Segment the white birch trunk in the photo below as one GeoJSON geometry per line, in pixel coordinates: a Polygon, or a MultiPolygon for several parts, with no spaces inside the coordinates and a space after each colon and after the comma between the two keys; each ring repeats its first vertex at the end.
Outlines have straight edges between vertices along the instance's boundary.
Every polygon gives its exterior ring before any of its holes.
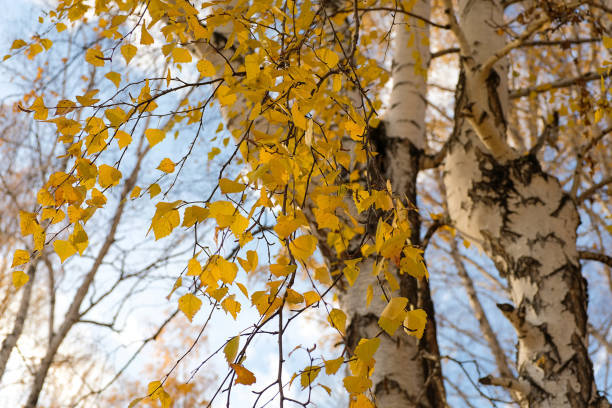
{"type": "MultiPolygon", "coordinates": [[[[414,18],[397,14],[394,28],[392,46],[392,72],[393,84],[388,111],[382,126],[370,132],[371,140],[380,155],[377,165],[383,185],[387,179],[391,181],[394,193],[408,198],[407,206],[416,205],[416,179],[419,169],[419,161],[426,144],[425,125],[427,74],[429,63],[428,27],[414,18]]],[[[420,341],[401,332],[392,338],[383,334],[376,358],[376,365],[372,380],[377,407],[446,407],[436,334],[434,310],[427,280],[417,281],[413,276],[396,276],[400,282],[400,289],[394,293],[387,291],[387,295],[408,297],[410,306],[425,309],[428,315],[428,325],[424,336],[420,341]]],[[[348,342],[352,349],[360,338],[370,338],[380,331],[376,321],[386,304],[381,298],[382,292],[377,278],[371,274],[373,264],[372,260],[365,260],[361,266],[360,275],[356,283],[341,296],[341,303],[349,315],[348,342]],[[367,308],[364,301],[366,290],[369,285],[375,288],[372,304],[367,308]]],[[[420,219],[416,211],[411,211],[412,245],[420,245],[420,219]]],[[[428,19],[430,12],[429,0],[418,0],[410,12],[428,19]]]]}
{"type": "Polygon", "coordinates": [[[521,395],[521,406],[558,408],[567,407],[604,407],[607,403],[596,394],[592,367],[587,350],[586,282],[581,275],[576,246],[576,229],[579,223],[579,216],[575,205],[561,187],[557,179],[543,172],[536,158],[530,155],[515,158],[499,143],[505,140],[508,93],[506,84],[507,68],[501,59],[485,77],[480,70],[484,62],[504,46],[504,38],[494,28],[503,21],[503,9],[497,1],[462,0],[460,4],[460,25],[472,55],[467,55],[462,44],[463,69],[457,93],[456,126],[444,167],[449,212],[454,225],[467,239],[480,245],[495,263],[500,272],[508,281],[512,305],[499,305],[500,309],[516,328],[518,340],[517,359],[518,378],[483,378],[482,383],[507,387],[521,395]]]}

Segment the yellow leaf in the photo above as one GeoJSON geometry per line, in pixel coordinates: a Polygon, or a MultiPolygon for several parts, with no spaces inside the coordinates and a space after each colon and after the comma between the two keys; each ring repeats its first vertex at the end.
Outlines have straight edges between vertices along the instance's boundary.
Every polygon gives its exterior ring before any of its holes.
{"type": "Polygon", "coordinates": [[[199,61],[198,62],[196,67],[199,72],[201,77],[211,77],[215,75],[216,71],[213,65],[210,61],[203,59],[199,61]]]}
{"type": "Polygon", "coordinates": [[[221,152],[221,151],[219,148],[215,147],[214,146],[208,154],[208,160],[211,160],[221,152]]]}
{"type": "Polygon", "coordinates": [[[346,323],[346,319],[347,319],[346,315],[342,310],[334,308],[330,312],[327,320],[331,325],[333,327],[339,330],[341,334],[345,334],[346,323]]]}
{"type": "Polygon", "coordinates": [[[235,207],[231,202],[227,201],[215,201],[209,205],[210,216],[216,219],[219,228],[225,228],[230,226],[234,220],[235,207]]]}
{"type": "Polygon", "coordinates": [[[147,31],[145,22],[144,19],[141,25],[141,31],[140,44],[145,45],[149,45],[154,43],[154,40],[150,33],[147,31]]]}
{"type": "Polygon", "coordinates": [[[351,400],[349,407],[350,408],[375,408],[375,406],[368,398],[365,394],[358,394],[355,400],[351,400]]]}
{"type": "Polygon", "coordinates": [[[42,38],[41,40],[40,38],[40,42],[45,49],[45,50],[49,50],[51,47],[53,43],[50,39],[45,38],[42,38]]]}
{"type": "Polygon", "coordinates": [[[126,62],[126,64],[129,64],[132,58],[136,55],[137,51],[137,47],[131,44],[126,44],[121,47],[121,53],[124,58],[126,62]]]}
{"type": "MultiPolygon", "coordinates": [[[[24,237],[34,233],[38,229],[39,225],[36,219],[36,214],[22,211],[20,211],[20,225],[21,233],[24,237]]],[[[50,204],[53,205],[55,204],[50,204]]]]}
{"type": "Polygon", "coordinates": [[[609,37],[604,35],[602,41],[603,41],[603,45],[608,49],[612,49],[612,37],[609,37]]]}
{"type": "Polygon", "coordinates": [[[65,217],[65,213],[63,211],[54,209],[55,208],[46,208],[42,210],[41,216],[41,220],[45,220],[50,219],[52,225],[62,221],[65,217]]]}
{"type": "Polygon", "coordinates": [[[236,321],[237,316],[241,309],[241,304],[234,299],[235,294],[228,297],[221,303],[222,308],[228,313],[232,315],[232,316],[236,321]]]}
{"type": "Polygon", "coordinates": [[[277,219],[277,223],[274,228],[274,230],[278,235],[280,239],[285,239],[290,235],[299,227],[303,225],[308,225],[304,216],[300,214],[299,216],[294,217],[290,215],[280,215],[277,219]]]}
{"type": "Polygon", "coordinates": [[[109,166],[105,164],[101,164],[98,168],[98,180],[101,187],[105,188],[116,185],[118,184],[122,176],[121,172],[113,167],[109,166]]]}
{"type": "Polygon", "coordinates": [[[364,362],[368,363],[373,357],[380,344],[380,338],[376,337],[371,339],[361,339],[358,345],[355,349],[354,353],[356,357],[364,362]]]}
{"type": "Polygon", "coordinates": [[[343,379],[343,383],[345,388],[349,393],[354,394],[360,394],[366,392],[372,384],[371,379],[361,376],[348,376],[343,379]]]}
{"type": "Polygon", "coordinates": [[[18,289],[25,285],[29,280],[30,278],[27,274],[22,271],[14,271],[12,274],[12,282],[15,288],[18,289]]]}
{"type": "Polygon", "coordinates": [[[409,299],[403,297],[394,297],[389,302],[381,314],[377,324],[390,335],[392,335],[402,323],[406,314],[405,308],[409,299]]]}
{"type": "Polygon", "coordinates": [[[344,362],[344,357],[340,357],[335,359],[325,361],[325,373],[328,375],[332,375],[336,373],[344,362]]]}
{"type": "Polygon", "coordinates": [[[182,278],[180,277],[178,277],[175,282],[171,291],[166,297],[167,300],[169,300],[174,292],[179,288],[182,286],[182,278]]]}
{"type": "Polygon", "coordinates": [[[69,241],[78,251],[81,256],[83,253],[88,246],[88,236],[84,230],[80,223],[75,224],[73,233],[69,236],[69,241]]]}
{"type": "Polygon", "coordinates": [[[241,258],[238,258],[239,261],[245,272],[252,272],[257,268],[258,264],[258,256],[256,252],[251,250],[247,251],[247,259],[245,260],[241,258]]]}
{"type": "Polygon", "coordinates": [[[235,336],[227,343],[223,350],[225,357],[225,358],[229,365],[233,362],[237,354],[239,347],[240,338],[239,336],[235,336]]]}
{"type": "Polygon", "coordinates": [[[190,206],[185,210],[183,222],[182,226],[188,228],[192,226],[197,222],[202,222],[208,218],[209,214],[209,210],[205,208],[197,206],[190,206]]]}
{"type": "Polygon", "coordinates": [[[149,185],[149,192],[150,198],[152,198],[159,194],[161,191],[161,190],[160,186],[156,183],[149,185]]]}
{"type": "Polygon", "coordinates": [[[247,369],[241,365],[237,364],[230,364],[230,365],[236,374],[235,384],[239,384],[250,385],[256,382],[256,377],[247,369]]]}
{"type": "Polygon", "coordinates": [[[192,57],[190,52],[187,49],[179,47],[177,47],[172,50],[172,55],[175,63],[188,63],[192,61],[192,57]]]}
{"type": "Polygon", "coordinates": [[[361,262],[361,258],[354,258],[356,259],[346,260],[344,262],[346,266],[343,269],[343,273],[351,287],[354,284],[359,275],[360,269],[357,263],[361,262]]]}
{"type": "Polygon", "coordinates": [[[286,300],[289,304],[294,305],[301,303],[304,301],[304,297],[298,292],[290,288],[288,288],[286,292],[286,300]]]}
{"type": "Polygon", "coordinates": [[[199,310],[202,304],[202,301],[194,295],[190,293],[184,295],[178,300],[179,308],[186,316],[191,322],[192,319],[199,310]]]}
{"type": "MultiPolygon", "coordinates": [[[[65,99],[63,99],[58,102],[56,106],[56,115],[65,115],[73,111],[76,106],[76,105],[73,101],[65,99]]],[[[61,129],[65,130],[65,127],[61,129]]]]}
{"type": "Polygon", "coordinates": [[[311,385],[318,375],[322,367],[318,366],[307,366],[302,372],[300,376],[300,381],[303,389],[311,385]]]}
{"type": "Polygon", "coordinates": [[[119,73],[111,71],[106,74],[105,73],[105,78],[109,79],[115,86],[117,88],[119,87],[121,80],[121,76],[119,73]]]}
{"type": "Polygon", "coordinates": [[[127,115],[125,111],[119,107],[115,107],[105,111],[105,115],[109,121],[112,128],[117,128],[124,124],[127,117],[127,115]]]}
{"type": "Polygon", "coordinates": [[[175,163],[171,160],[168,158],[164,158],[160,163],[158,167],[156,168],[166,173],[170,173],[174,172],[175,168],[175,163]]]}
{"type": "Polygon", "coordinates": [[[115,138],[117,141],[119,149],[123,149],[131,143],[132,139],[131,135],[126,132],[121,130],[117,130],[115,134],[115,138]]]}
{"type": "Polygon", "coordinates": [[[259,74],[260,70],[260,66],[258,56],[255,54],[250,54],[245,57],[245,64],[246,74],[247,80],[253,80],[257,78],[259,74]]]}
{"type": "Polygon", "coordinates": [[[201,275],[203,271],[201,265],[195,258],[191,258],[188,262],[187,276],[199,276],[201,275]]]}
{"type": "Polygon", "coordinates": [[[221,178],[219,181],[219,186],[223,194],[227,194],[236,193],[244,191],[246,187],[245,185],[225,178],[221,178]]]}
{"type": "Polygon", "coordinates": [[[180,224],[180,216],[179,212],[175,207],[181,203],[180,200],[172,202],[161,202],[156,204],[156,211],[152,219],[151,226],[149,230],[153,229],[156,241],[167,236],[180,224]]]}
{"type": "Polygon", "coordinates": [[[90,48],[86,51],[85,58],[86,61],[91,64],[98,67],[104,66],[105,62],[103,53],[101,51],[99,46],[92,48],[90,48]]]}
{"type": "Polygon", "coordinates": [[[58,33],[63,31],[68,27],[63,23],[60,22],[56,24],[56,29],[58,33]]]}
{"type": "Polygon", "coordinates": [[[291,108],[292,119],[295,126],[303,130],[306,130],[307,126],[307,122],[305,116],[299,109],[297,105],[297,103],[294,103],[291,108]]]}
{"type": "Polygon", "coordinates": [[[77,252],[77,248],[74,247],[69,241],[63,240],[56,240],[53,244],[55,252],[57,253],[60,258],[62,263],[68,258],[73,255],[77,252]]]}
{"type": "Polygon", "coordinates": [[[217,256],[216,259],[216,265],[218,269],[219,277],[224,283],[229,284],[233,283],[237,275],[238,269],[237,265],[231,262],[224,259],[223,257],[217,256]]]}
{"type": "Polygon", "coordinates": [[[427,320],[427,314],[425,310],[421,309],[415,309],[407,312],[406,316],[403,323],[405,332],[410,335],[416,337],[417,339],[421,339],[423,335],[426,326],[427,320]]]}
{"type": "Polygon", "coordinates": [[[319,57],[329,68],[333,68],[338,64],[339,60],[339,56],[333,51],[327,48],[324,48],[319,50],[318,49],[317,53],[319,57]]]}
{"type": "Polygon", "coordinates": [[[289,247],[291,252],[295,258],[304,262],[313,254],[316,247],[317,240],[314,236],[310,235],[303,235],[290,242],[289,247]]]}
{"type": "Polygon", "coordinates": [[[154,381],[149,383],[148,388],[148,393],[151,399],[156,400],[160,400],[162,408],[170,408],[171,404],[172,404],[172,400],[170,396],[163,388],[160,381],[154,381]]]}
{"type": "Polygon", "coordinates": [[[306,306],[309,306],[317,302],[321,299],[319,295],[316,291],[308,291],[303,294],[306,304],[306,306]]]}
{"type": "Polygon", "coordinates": [[[237,97],[234,93],[231,93],[231,91],[229,87],[225,85],[222,85],[217,88],[217,97],[219,101],[222,105],[229,106],[233,105],[236,101],[237,97]]]}
{"type": "Polygon", "coordinates": [[[141,192],[141,188],[139,186],[135,186],[130,195],[130,199],[134,199],[139,197],[141,192]]]}
{"type": "Polygon", "coordinates": [[[11,268],[13,267],[22,265],[28,263],[30,259],[30,255],[29,252],[24,250],[18,249],[19,250],[15,250],[13,257],[13,262],[12,260],[11,268]]]}
{"type": "Polygon", "coordinates": [[[46,120],[48,116],[48,110],[45,106],[43,100],[43,99],[40,95],[33,103],[29,108],[29,109],[34,111],[34,119],[37,120],[46,120]]]}
{"type": "Polygon", "coordinates": [[[164,140],[165,136],[165,132],[163,130],[150,128],[145,130],[145,136],[151,147],[155,146],[157,144],[163,140],[164,140]]]}
{"type": "Polygon", "coordinates": [[[16,39],[18,40],[14,40],[10,49],[11,50],[17,49],[23,47],[27,45],[27,44],[25,41],[21,39],[16,39]]]}

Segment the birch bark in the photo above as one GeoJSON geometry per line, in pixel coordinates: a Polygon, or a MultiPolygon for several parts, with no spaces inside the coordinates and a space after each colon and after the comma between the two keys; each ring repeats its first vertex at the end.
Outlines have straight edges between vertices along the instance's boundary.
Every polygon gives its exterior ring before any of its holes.
{"type": "Polygon", "coordinates": [[[585,280],[581,275],[576,246],[576,230],[580,220],[575,204],[562,188],[557,179],[543,171],[536,157],[529,155],[519,157],[505,144],[506,124],[505,118],[508,113],[507,62],[502,57],[493,66],[486,66],[505,47],[504,38],[497,29],[503,22],[503,10],[499,1],[461,0],[458,24],[453,24],[452,6],[446,1],[451,23],[461,45],[462,71],[458,86],[455,113],[456,124],[444,165],[444,179],[450,216],[457,229],[468,239],[479,244],[495,263],[501,275],[507,279],[513,304],[498,305],[517,331],[517,378],[485,377],[481,383],[506,387],[521,395],[521,407],[601,407],[609,405],[596,392],[592,367],[587,350],[587,293],[585,280]]]}

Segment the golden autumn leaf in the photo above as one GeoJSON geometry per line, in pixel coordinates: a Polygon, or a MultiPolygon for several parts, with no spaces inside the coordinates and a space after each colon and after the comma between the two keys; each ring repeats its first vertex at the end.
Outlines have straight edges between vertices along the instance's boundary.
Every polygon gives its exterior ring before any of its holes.
{"type": "Polygon", "coordinates": [[[342,357],[338,357],[338,358],[330,360],[326,360],[324,366],[325,364],[325,373],[328,375],[332,375],[336,373],[344,362],[344,358],[342,357]]]}
{"type": "Polygon", "coordinates": [[[219,181],[219,186],[221,190],[222,193],[225,194],[238,193],[244,191],[246,187],[245,185],[225,178],[221,178],[219,181]]]}
{"type": "Polygon", "coordinates": [[[152,147],[164,140],[165,136],[165,132],[160,129],[156,129],[150,128],[145,130],[145,136],[150,146],[152,147]]]}
{"type": "Polygon", "coordinates": [[[349,393],[354,394],[358,394],[363,393],[368,390],[368,388],[372,386],[372,382],[369,378],[361,376],[348,376],[343,379],[343,383],[345,388],[349,393]]]}
{"type": "Polygon", "coordinates": [[[319,374],[321,370],[321,366],[309,366],[303,369],[300,375],[300,382],[303,389],[309,387],[319,374]]]}
{"type": "Polygon", "coordinates": [[[380,344],[380,338],[376,337],[371,339],[360,339],[359,343],[355,349],[354,353],[357,358],[367,363],[372,359],[380,344]]]}
{"type": "Polygon", "coordinates": [[[85,60],[92,65],[99,67],[104,66],[105,62],[104,60],[104,56],[99,47],[99,46],[93,48],[89,48],[86,52],[85,56],[85,60]]]}
{"type": "Polygon", "coordinates": [[[105,164],[101,164],[98,168],[98,181],[101,187],[104,188],[110,187],[118,184],[122,177],[122,173],[118,170],[113,167],[109,166],[105,164]]]}
{"type": "Polygon", "coordinates": [[[215,76],[216,72],[215,68],[211,62],[205,59],[201,59],[197,64],[196,66],[198,71],[199,71],[201,77],[210,77],[215,76]]]}
{"type": "Polygon", "coordinates": [[[106,78],[110,80],[115,86],[118,89],[121,81],[121,74],[111,71],[104,75],[105,77],[106,78]]]}
{"type": "Polygon", "coordinates": [[[290,242],[289,248],[294,257],[300,261],[304,262],[313,254],[316,247],[317,242],[315,237],[311,235],[303,235],[290,242]]]}
{"type": "Polygon", "coordinates": [[[121,53],[124,58],[126,62],[126,64],[129,64],[133,57],[136,55],[137,51],[137,47],[131,44],[126,44],[121,47],[121,53]]]}
{"type": "Polygon", "coordinates": [[[13,267],[22,265],[28,263],[30,259],[30,255],[28,251],[19,249],[18,249],[14,251],[13,258],[11,266],[11,268],[13,267]]]}
{"type": "Polygon", "coordinates": [[[179,47],[177,47],[172,50],[172,54],[174,62],[177,63],[188,63],[192,61],[192,58],[191,54],[187,49],[179,47]]]}
{"type": "Polygon", "coordinates": [[[68,258],[73,255],[77,252],[77,248],[68,241],[64,240],[55,240],[53,243],[54,249],[60,258],[62,263],[68,258]]]}
{"type": "Polygon", "coordinates": [[[201,309],[202,301],[194,295],[190,293],[187,293],[179,298],[178,302],[179,308],[191,322],[196,313],[201,309]]]}
{"type": "Polygon", "coordinates": [[[408,299],[404,297],[393,297],[389,302],[381,314],[378,321],[379,326],[389,335],[393,335],[397,329],[402,323],[406,314],[405,308],[408,302],[408,299]]]}
{"type": "Polygon", "coordinates": [[[15,288],[18,289],[25,285],[29,280],[30,278],[25,272],[18,270],[13,272],[12,273],[12,282],[15,288]]]}
{"type": "Polygon", "coordinates": [[[168,158],[164,158],[160,163],[157,168],[158,169],[166,173],[170,173],[174,172],[175,168],[175,163],[171,160],[168,158]]]}
{"type": "Polygon", "coordinates": [[[241,365],[237,364],[230,364],[231,368],[233,369],[236,374],[235,384],[250,385],[256,382],[256,378],[253,373],[241,365]]]}
{"type": "Polygon", "coordinates": [[[425,310],[421,309],[415,309],[407,312],[406,316],[403,323],[404,329],[406,333],[417,338],[417,339],[421,339],[423,335],[427,322],[427,314],[425,310]]]}
{"type": "Polygon", "coordinates": [[[238,352],[240,340],[240,336],[236,336],[232,338],[232,339],[228,341],[223,350],[224,356],[229,365],[233,362],[238,352]]]}
{"type": "Polygon", "coordinates": [[[330,311],[327,319],[331,326],[337,329],[341,334],[345,334],[347,316],[342,310],[335,308],[330,311]]]}

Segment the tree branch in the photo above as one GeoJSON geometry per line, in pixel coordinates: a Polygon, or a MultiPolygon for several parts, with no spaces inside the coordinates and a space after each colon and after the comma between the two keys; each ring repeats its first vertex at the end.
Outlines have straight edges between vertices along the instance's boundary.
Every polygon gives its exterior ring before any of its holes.
{"type": "Polygon", "coordinates": [[[528,393],[528,389],[527,385],[514,378],[506,377],[494,377],[490,375],[479,379],[479,382],[484,385],[499,386],[518,393],[522,395],[526,395],[528,393]]]}
{"type": "Polygon", "coordinates": [[[609,184],[612,184],[612,176],[610,176],[606,178],[587,189],[579,195],[576,199],[577,204],[580,204],[597,192],[599,189],[609,184]]]}
{"type": "Polygon", "coordinates": [[[579,259],[586,260],[591,260],[600,262],[605,264],[612,268],[612,257],[601,253],[597,253],[588,251],[578,251],[579,259]]]}
{"type": "Polygon", "coordinates": [[[539,94],[540,93],[544,93],[554,89],[569,87],[580,83],[587,82],[599,79],[602,77],[607,78],[612,74],[612,71],[609,70],[603,73],[591,72],[576,77],[564,79],[554,82],[515,90],[510,92],[510,98],[513,99],[519,98],[531,95],[533,93],[539,94]]]}

